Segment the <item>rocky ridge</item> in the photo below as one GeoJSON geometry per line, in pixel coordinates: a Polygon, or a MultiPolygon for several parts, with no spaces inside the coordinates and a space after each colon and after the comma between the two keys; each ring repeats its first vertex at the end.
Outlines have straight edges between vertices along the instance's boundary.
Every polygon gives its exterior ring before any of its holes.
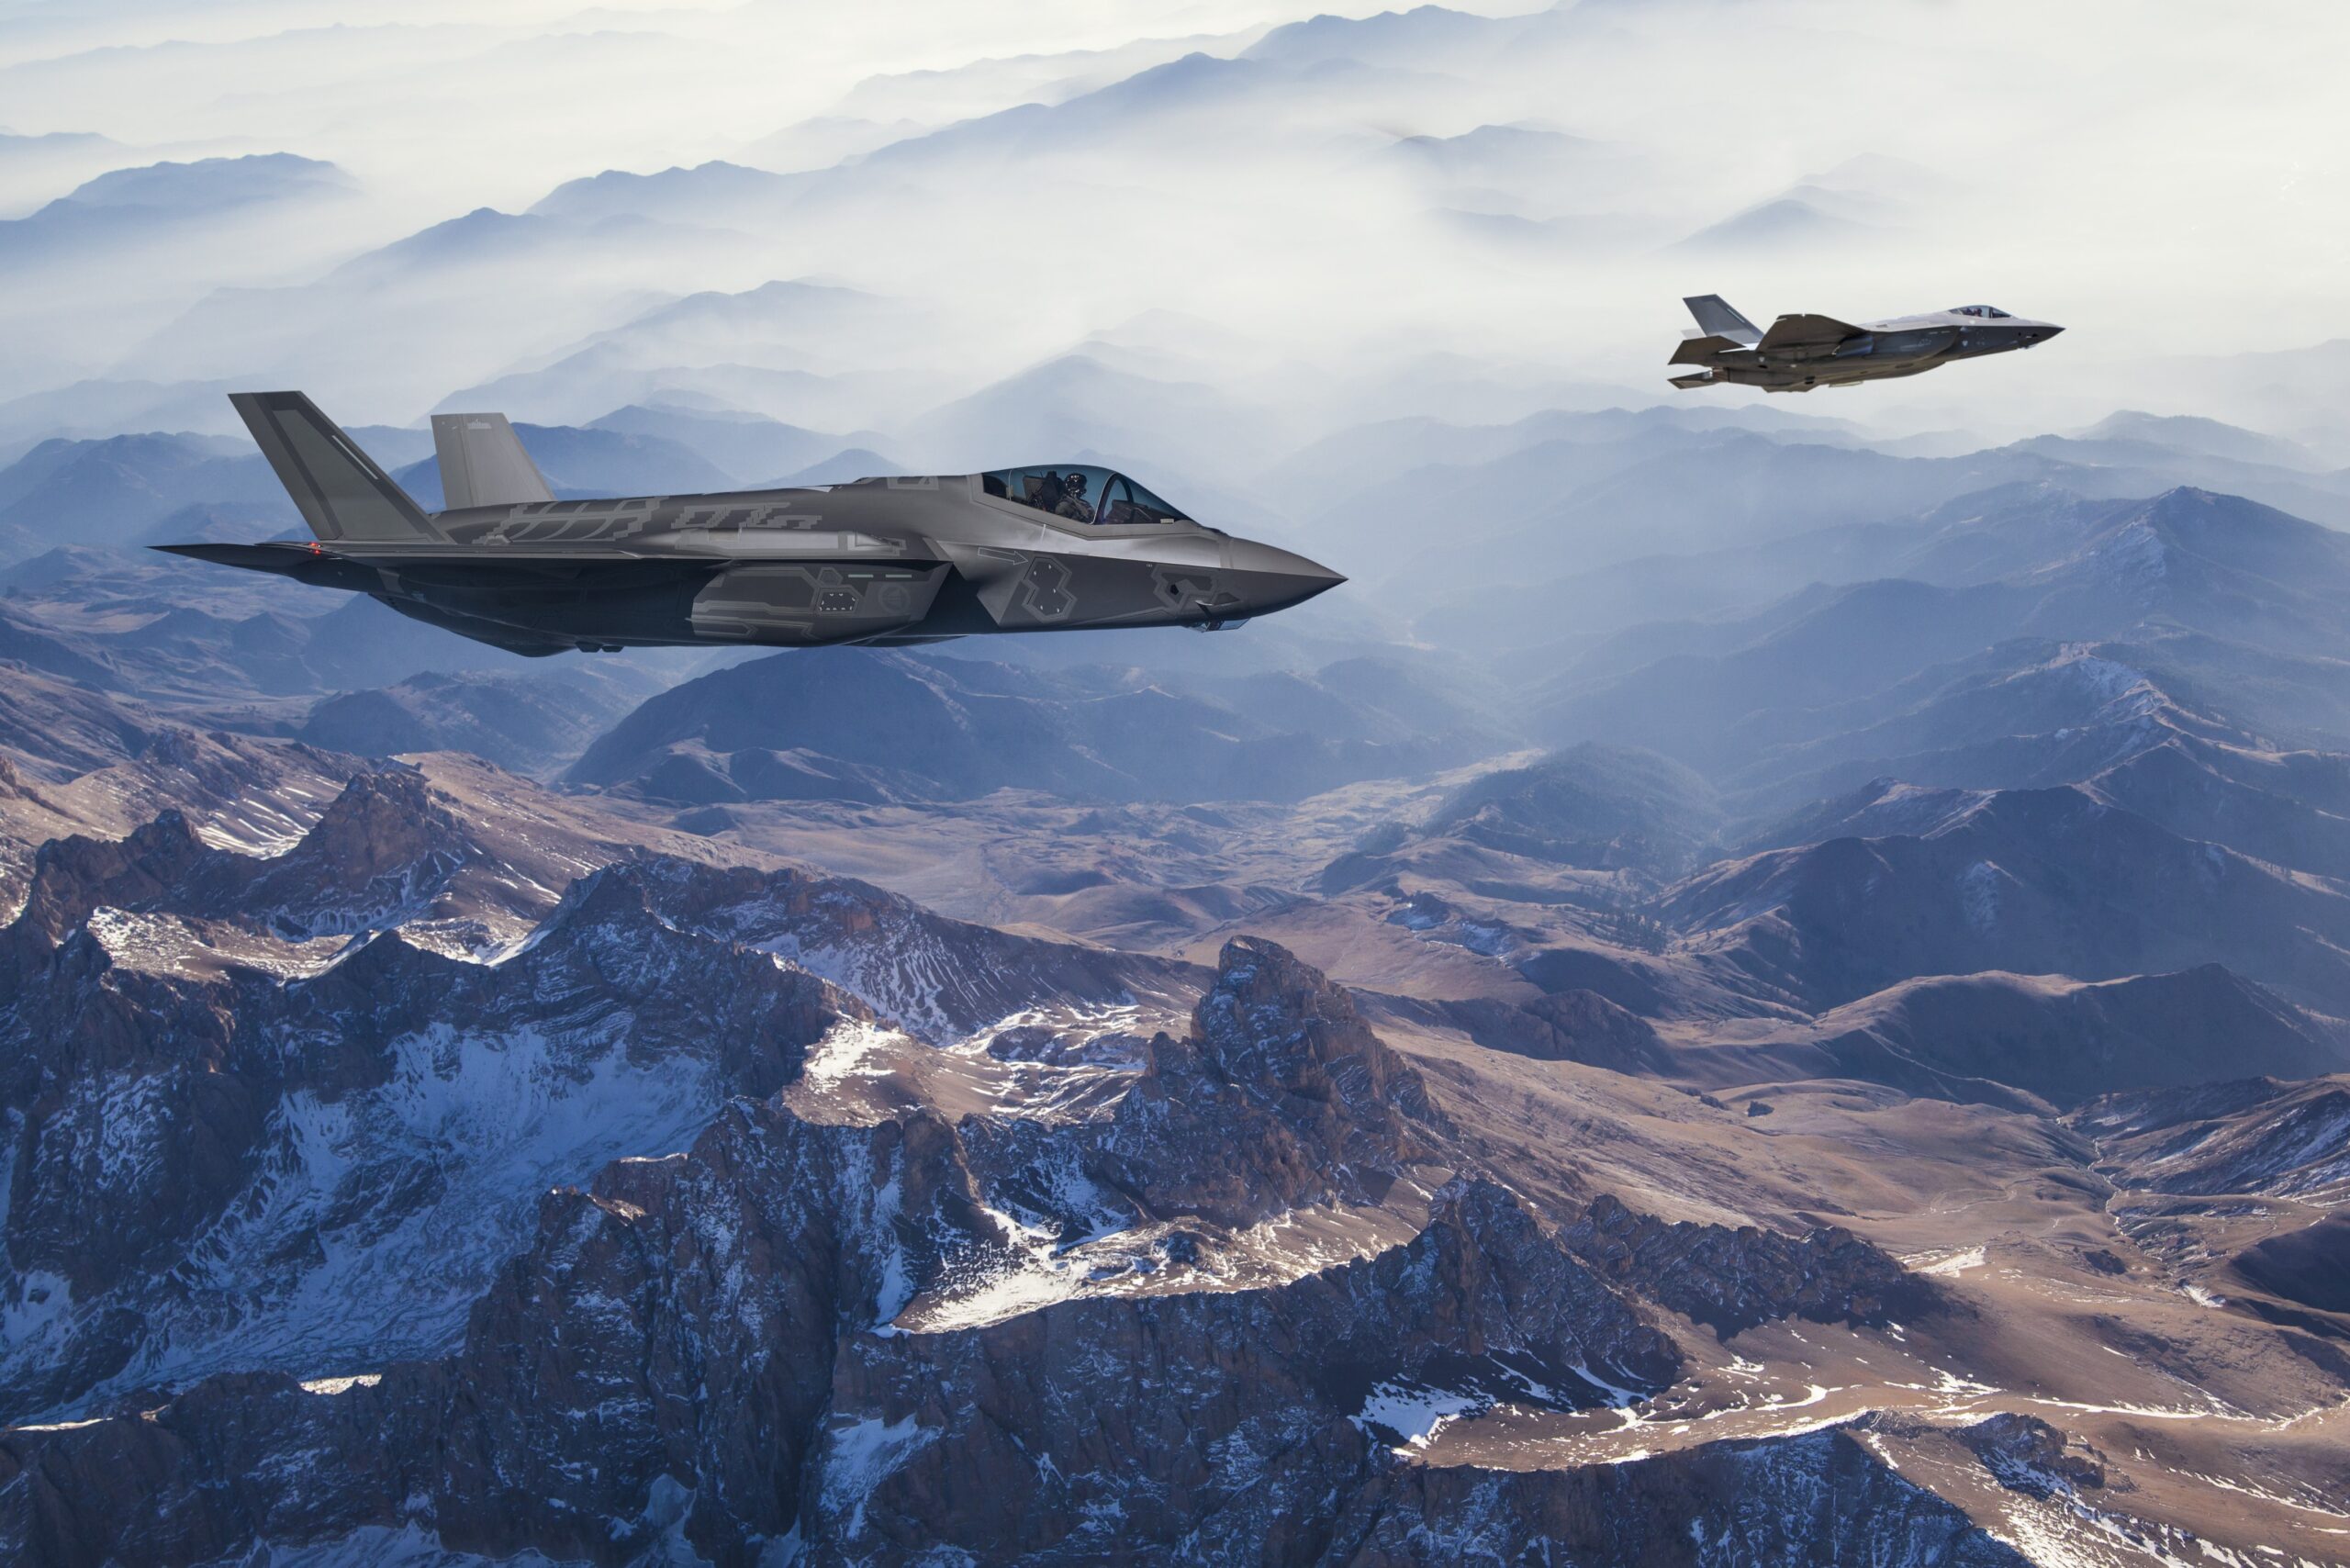
{"type": "MultiPolygon", "coordinates": [[[[13,1429],[0,1443],[0,1540],[65,1561],[196,1562],[259,1541],[326,1544],[417,1531],[445,1549],[498,1556],[525,1548],[613,1564],[683,1545],[715,1562],[755,1562],[791,1544],[810,1562],[854,1562],[962,1541],[988,1554],[1077,1562],[1157,1540],[1167,1562],[1244,1551],[1314,1562],[1387,1529],[1397,1507],[1419,1507],[1431,1531],[1465,1529],[1481,1502],[1404,1478],[1398,1454],[1458,1414],[1495,1404],[1564,1410],[1637,1400],[1673,1381],[1681,1360],[1672,1341],[1505,1188],[1472,1178],[1438,1190],[1416,1236],[1264,1287],[1214,1289],[1214,1253],[1234,1220],[1228,1193],[1191,1194],[1179,1164],[1129,1192],[1120,1182],[1202,1137],[1143,1091],[1152,1083],[1224,1093],[1223,1150],[1292,1138],[1307,1162],[1269,1161],[1248,1189],[1254,1204],[1345,1202],[1348,1194],[1281,1176],[1310,1168],[1360,1182],[1448,1134],[1417,1074],[1366,1030],[1342,993],[1270,944],[1234,942],[1186,1039],[1155,1038],[1135,1092],[1110,1116],[1022,1140],[982,1137],[921,1107],[871,1123],[812,1123],[782,1103],[735,1100],[683,1155],[610,1164],[588,1189],[559,1189],[541,1201],[534,1238],[500,1271],[451,1357],[306,1384],[286,1374],[218,1377],[151,1406],[90,1422],[13,1429]],[[1046,1162],[1058,1156],[1136,1204],[1128,1224],[1177,1219],[1147,1271],[1170,1282],[957,1317],[979,1281],[1023,1270],[1025,1221],[1001,1207],[1013,1154],[1046,1162]],[[146,1478],[146,1496],[95,1512],[47,1506],[130,1473],[146,1478]],[[288,1468],[269,1456],[299,1449],[313,1462],[288,1468]]],[[[1944,1562],[2004,1562],[1954,1510],[1834,1439],[1781,1456],[1726,1461],[1746,1479],[1688,1511],[1683,1460],[1659,1467],[1620,1537],[1729,1531],[1800,1473],[1822,1505],[1891,1506],[1944,1562]]],[[[1548,1483],[1494,1475],[1488,1482],[1540,1507],[1548,1483]]]]}

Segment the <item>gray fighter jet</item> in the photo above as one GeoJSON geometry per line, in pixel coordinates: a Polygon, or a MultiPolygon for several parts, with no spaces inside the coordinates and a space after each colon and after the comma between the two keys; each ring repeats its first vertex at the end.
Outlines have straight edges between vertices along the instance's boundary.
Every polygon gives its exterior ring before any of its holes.
{"type": "Polygon", "coordinates": [[[1707,366],[1702,372],[1670,377],[1673,386],[1686,388],[1727,382],[1781,393],[1915,375],[1951,362],[2031,347],[2064,330],[2052,323],[2021,318],[1987,305],[1973,305],[1860,325],[1817,314],[1780,315],[1767,331],[1759,330],[1717,295],[1684,299],[1699,327],[1687,330],[1669,363],[1707,366]]]}
{"type": "Polygon", "coordinates": [[[1204,526],[1128,476],[1086,464],[1041,465],[961,476],[869,478],[839,485],[700,495],[557,501],[502,414],[437,415],[431,423],[448,510],[428,514],[300,392],[236,394],[231,399],[316,536],[310,543],[160,545],[175,554],[366,594],[411,617],[525,655],[702,643],[787,646],[919,644],[974,633],[1152,626],[1219,630],[1303,602],[1346,579],[1305,557],[1204,526]]]}

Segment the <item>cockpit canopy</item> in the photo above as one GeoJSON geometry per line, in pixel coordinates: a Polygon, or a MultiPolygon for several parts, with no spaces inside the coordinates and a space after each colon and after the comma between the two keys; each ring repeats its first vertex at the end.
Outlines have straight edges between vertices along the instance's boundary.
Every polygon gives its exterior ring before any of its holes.
{"type": "Polygon", "coordinates": [[[1989,305],[1975,304],[1953,308],[1952,313],[1971,317],[1988,319],[2009,319],[2010,313],[1989,305]]]}
{"type": "Polygon", "coordinates": [[[1065,464],[992,471],[981,475],[985,494],[1033,507],[1072,521],[1111,527],[1172,523],[1191,521],[1183,513],[1149,490],[1124,476],[1100,466],[1065,464]]]}

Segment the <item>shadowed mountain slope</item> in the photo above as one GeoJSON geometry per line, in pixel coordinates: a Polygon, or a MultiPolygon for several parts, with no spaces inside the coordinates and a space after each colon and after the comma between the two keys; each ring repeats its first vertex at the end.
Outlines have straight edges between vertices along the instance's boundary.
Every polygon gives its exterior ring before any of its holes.
{"type": "Polygon", "coordinates": [[[593,745],[567,776],[576,783],[625,786],[646,798],[692,805],[760,799],[966,800],[1002,789],[1037,790],[1076,800],[1293,799],[1358,778],[1426,770],[1474,753],[1481,731],[1421,734],[1390,721],[1365,728],[1376,707],[1331,692],[1318,730],[1280,730],[1240,709],[1128,670],[1085,669],[1052,674],[979,662],[850,649],[787,653],[702,677],[650,700],[593,745]]]}

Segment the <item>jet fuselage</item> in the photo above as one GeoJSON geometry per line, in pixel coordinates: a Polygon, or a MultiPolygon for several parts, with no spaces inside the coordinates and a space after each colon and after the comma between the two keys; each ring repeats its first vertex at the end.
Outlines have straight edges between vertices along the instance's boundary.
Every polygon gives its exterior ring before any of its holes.
{"type": "MultiPolygon", "coordinates": [[[[319,537],[308,543],[166,545],[173,552],[374,596],[404,613],[523,654],[695,644],[809,646],[850,643],[897,644],[991,633],[1158,626],[1216,629],[1300,603],[1345,579],[1307,558],[1197,523],[1133,481],[1095,465],[1058,465],[957,476],[869,478],[839,485],[683,496],[504,501],[425,514],[297,394],[241,395],[238,404],[319,537]]],[[[501,418],[445,415],[435,420],[445,485],[464,461],[462,431],[453,445],[442,420],[474,420],[476,465],[494,487],[545,489],[501,418]]]]}

